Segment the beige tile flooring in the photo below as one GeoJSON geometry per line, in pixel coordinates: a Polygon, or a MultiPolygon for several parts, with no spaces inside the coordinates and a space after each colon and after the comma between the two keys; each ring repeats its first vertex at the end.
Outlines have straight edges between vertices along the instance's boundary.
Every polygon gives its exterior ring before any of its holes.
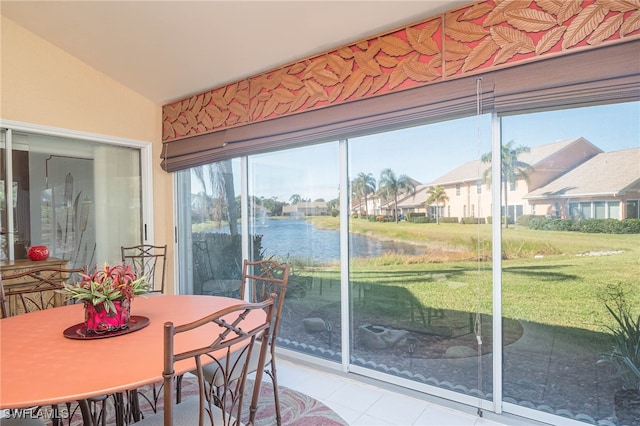
{"type": "Polygon", "coordinates": [[[543,424],[518,417],[484,412],[481,418],[476,413],[476,408],[430,397],[420,399],[420,394],[370,379],[364,379],[354,375],[331,371],[325,368],[310,365],[288,358],[278,357],[278,378],[280,385],[302,392],[315,398],[334,410],[351,426],[491,426],[539,426],[543,424]]]}

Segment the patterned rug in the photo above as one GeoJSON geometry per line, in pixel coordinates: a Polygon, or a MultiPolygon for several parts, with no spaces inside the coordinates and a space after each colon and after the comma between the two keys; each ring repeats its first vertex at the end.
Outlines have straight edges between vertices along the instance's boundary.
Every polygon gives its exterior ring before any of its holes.
{"type": "MultiPolygon", "coordinates": [[[[344,426],[348,425],[341,417],[321,402],[309,396],[285,387],[279,386],[282,422],[283,426],[344,426]]],[[[256,418],[255,426],[275,426],[275,411],[272,386],[269,378],[265,377],[261,387],[259,403],[256,418]]],[[[197,385],[195,377],[184,377],[182,385],[182,392],[183,398],[193,395],[197,395],[197,385]]],[[[108,401],[108,412],[106,422],[107,426],[115,425],[115,420],[113,412],[113,402],[110,397],[108,401]]],[[[250,395],[243,400],[247,408],[242,411],[247,413],[253,388],[253,381],[247,381],[245,395],[250,395]]],[[[65,425],[76,426],[82,426],[82,419],[79,413],[75,412],[70,422],[66,419],[62,420],[65,425]]],[[[149,414],[153,412],[151,405],[147,403],[141,398],[140,406],[143,414],[149,414]]],[[[152,386],[146,386],[139,390],[147,395],[152,395],[152,386]]],[[[160,410],[163,404],[162,393],[157,404],[160,410]]],[[[177,422],[177,426],[193,426],[191,425],[181,425],[177,422]]],[[[74,405],[70,408],[73,412],[74,405]]]]}

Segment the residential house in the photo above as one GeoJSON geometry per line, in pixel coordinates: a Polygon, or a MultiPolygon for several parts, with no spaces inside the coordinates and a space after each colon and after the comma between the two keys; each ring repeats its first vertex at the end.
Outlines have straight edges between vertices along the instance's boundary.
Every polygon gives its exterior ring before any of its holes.
{"type": "Polygon", "coordinates": [[[282,212],[284,216],[324,216],[328,214],[328,207],[326,202],[321,202],[318,201],[314,202],[300,202],[295,204],[283,206],[283,210],[282,212]]]}
{"type": "MultiPolygon", "coordinates": [[[[508,194],[507,199],[509,217],[514,221],[523,214],[536,214],[540,211],[536,204],[525,201],[525,196],[531,192],[559,177],[567,170],[571,169],[593,157],[602,151],[584,138],[580,137],[531,148],[530,152],[519,155],[519,160],[531,166],[527,180],[520,174],[516,175],[516,180],[508,186],[508,194]]],[[[444,188],[448,198],[442,217],[486,217],[490,216],[492,202],[490,186],[484,179],[485,173],[492,165],[488,163],[484,163],[478,160],[465,163],[429,183],[429,186],[440,186],[444,188]]]]}
{"type": "Polygon", "coordinates": [[[633,218],[638,219],[638,202],[640,198],[640,148],[600,153],[584,162],[543,186],[535,189],[522,197],[528,203],[533,214],[564,218],[575,217],[583,219],[603,219],[607,218],[618,219],[633,218]]]}
{"type": "MultiPolygon", "coordinates": [[[[539,215],[562,218],[576,217],[585,218],[612,218],[617,219],[638,218],[638,208],[640,173],[639,149],[605,152],[581,137],[531,148],[530,152],[522,154],[518,159],[532,167],[526,178],[518,174],[515,183],[508,185],[509,218],[514,221],[521,215],[539,215]]],[[[398,200],[398,211],[402,216],[412,212],[423,213],[435,219],[437,207],[439,217],[474,217],[487,218],[491,207],[490,186],[484,179],[485,173],[491,165],[475,159],[452,170],[428,184],[417,184],[413,193],[402,193],[398,200]],[[433,203],[426,210],[426,203],[429,197],[429,189],[435,186],[442,186],[449,200],[437,206],[433,203]]],[[[393,214],[393,202],[385,201],[373,195],[368,201],[369,209],[377,214],[393,214]]],[[[353,211],[364,210],[360,204],[355,204],[353,211]]]]}

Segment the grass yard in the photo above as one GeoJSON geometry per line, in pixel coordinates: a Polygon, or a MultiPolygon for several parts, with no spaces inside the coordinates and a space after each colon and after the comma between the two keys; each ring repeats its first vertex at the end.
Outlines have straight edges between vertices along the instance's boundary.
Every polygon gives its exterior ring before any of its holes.
{"type": "MultiPolygon", "coordinates": [[[[536,231],[516,226],[503,229],[502,282],[503,314],[505,318],[594,331],[605,331],[612,321],[603,304],[606,287],[621,282],[627,289],[628,303],[634,308],[636,313],[640,312],[640,235],[587,234],[570,232],[536,231]]],[[[385,314],[398,321],[404,321],[407,303],[419,304],[424,309],[446,309],[456,311],[475,312],[479,304],[482,313],[490,314],[492,309],[491,225],[484,225],[388,223],[379,223],[358,219],[350,219],[350,230],[376,238],[407,242],[427,247],[426,254],[422,256],[407,256],[391,255],[368,259],[352,259],[350,280],[354,289],[368,288],[370,297],[380,297],[380,303],[372,304],[379,314],[385,314]],[[477,262],[478,240],[482,241],[480,257],[486,261],[477,262]],[[393,299],[398,303],[387,303],[393,299]]],[[[320,268],[301,265],[296,267],[297,274],[339,280],[339,267],[330,265],[320,268]]],[[[321,217],[312,219],[317,228],[338,229],[338,218],[321,217]]],[[[324,303],[328,302],[325,292],[324,303]]]]}

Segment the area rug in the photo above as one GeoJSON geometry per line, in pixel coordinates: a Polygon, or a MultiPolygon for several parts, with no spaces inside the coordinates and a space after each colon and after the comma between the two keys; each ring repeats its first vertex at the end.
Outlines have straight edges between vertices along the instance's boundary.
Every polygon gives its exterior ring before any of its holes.
{"type": "MultiPolygon", "coordinates": [[[[324,404],[309,396],[283,386],[279,386],[282,426],[344,426],[348,425],[341,417],[324,404]]],[[[261,386],[259,404],[256,416],[255,426],[272,426],[276,424],[273,394],[273,388],[267,376],[261,386]]],[[[184,377],[182,385],[182,394],[183,398],[193,395],[197,395],[197,385],[195,377],[184,377]]],[[[107,426],[112,426],[116,424],[113,412],[113,402],[111,398],[107,402],[108,410],[106,421],[107,426]]],[[[247,381],[245,393],[246,397],[244,403],[247,407],[242,411],[248,413],[248,407],[253,388],[253,381],[247,381]]],[[[77,426],[82,426],[82,420],[79,412],[74,412],[71,422],[67,423],[68,419],[63,420],[64,425],[77,426]]],[[[140,407],[144,415],[153,412],[152,407],[141,398],[140,407]]],[[[147,395],[152,395],[152,386],[146,386],[139,390],[147,395]]],[[[158,408],[162,409],[163,402],[162,393],[158,401],[158,408]]],[[[194,426],[192,425],[183,425],[175,423],[179,426],[194,426]]]]}

